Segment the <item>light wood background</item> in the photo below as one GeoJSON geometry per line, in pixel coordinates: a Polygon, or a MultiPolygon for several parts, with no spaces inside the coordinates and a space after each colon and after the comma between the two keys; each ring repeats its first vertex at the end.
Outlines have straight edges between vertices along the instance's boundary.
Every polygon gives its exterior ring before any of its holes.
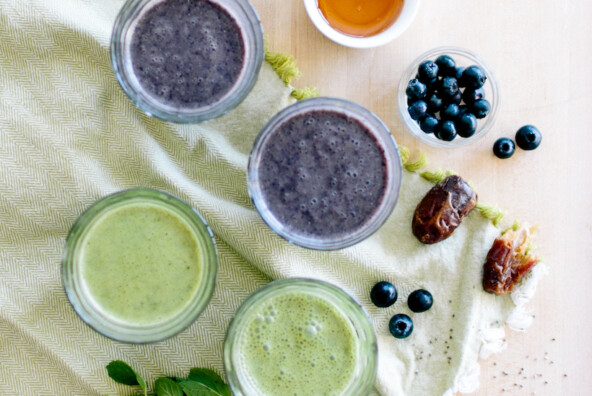
{"type": "Polygon", "coordinates": [[[592,2],[588,0],[553,1],[549,0],[423,0],[416,18],[410,29],[392,43],[377,49],[358,50],[341,47],[322,36],[311,23],[300,0],[251,0],[261,17],[271,51],[288,51],[294,55],[303,76],[292,84],[298,87],[316,86],[323,95],[343,97],[357,102],[373,111],[387,123],[398,142],[413,150],[425,150],[432,164],[456,170],[474,183],[483,202],[495,202],[509,212],[508,218],[530,221],[541,225],[537,238],[538,252],[551,269],[550,275],[544,278],[530,307],[537,314],[534,323],[527,333],[507,332],[508,350],[481,363],[481,387],[476,395],[592,395],[592,226],[592,87],[592,2]],[[470,146],[456,149],[434,149],[416,140],[406,131],[398,113],[396,100],[399,78],[409,63],[426,50],[442,45],[453,45],[471,49],[485,59],[495,71],[501,87],[501,108],[495,127],[484,139],[470,146]],[[512,159],[500,160],[492,155],[492,143],[501,136],[514,137],[515,131],[524,124],[535,124],[543,134],[542,144],[536,151],[526,152],[518,149],[512,159]]]}

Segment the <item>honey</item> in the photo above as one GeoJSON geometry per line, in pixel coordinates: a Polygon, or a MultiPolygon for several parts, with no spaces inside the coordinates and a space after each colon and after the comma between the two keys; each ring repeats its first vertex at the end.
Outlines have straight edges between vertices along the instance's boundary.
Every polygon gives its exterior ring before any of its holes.
{"type": "Polygon", "coordinates": [[[366,37],[375,35],[385,30],[392,25],[399,16],[403,7],[404,0],[318,0],[318,7],[324,17],[331,27],[340,32],[347,35],[357,37],[366,37]]]}

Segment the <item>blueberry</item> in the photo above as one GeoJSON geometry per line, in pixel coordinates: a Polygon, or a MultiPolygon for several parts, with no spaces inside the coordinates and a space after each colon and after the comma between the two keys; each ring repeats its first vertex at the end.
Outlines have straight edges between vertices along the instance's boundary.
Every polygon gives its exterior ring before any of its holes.
{"type": "Polygon", "coordinates": [[[429,93],[427,97],[426,95],[428,108],[430,112],[435,113],[441,110],[443,103],[442,99],[439,97],[437,93],[433,92],[429,93]]]}
{"type": "Polygon", "coordinates": [[[450,120],[455,121],[459,115],[460,111],[460,107],[456,104],[452,103],[451,104],[445,105],[441,111],[440,112],[440,116],[442,120],[450,120]]]}
{"type": "Polygon", "coordinates": [[[419,100],[409,105],[408,110],[410,116],[413,120],[417,120],[426,114],[428,109],[426,102],[422,101],[423,100],[419,100]]]}
{"type": "Polygon", "coordinates": [[[438,76],[438,72],[439,68],[438,68],[437,64],[430,60],[428,60],[421,63],[418,68],[418,76],[419,80],[425,83],[432,83],[438,76]]]}
{"type": "Polygon", "coordinates": [[[422,99],[425,95],[427,91],[427,86],[417,79],[413,79],[409,81],[406,91],[406,94],[408,98],[417,100],[422,99]]]}
{"type": "Polygon", "coordinates": [[[455,125],[456,125],[458,135],[464,138],[471,137],[475,132],[477,128],[478,122],[476,117],[471,113],[465,112],[464,114],[460,115],[455,125]]]}
{"type": "Polygon", "coordinates": [[[453,58],[447,55],[442,55],[437,58],[435,62],[439,69],[439,76],[445,77],[448,76],[456,76],[456,64],[453,58]]]}
{"type": "Polygon", "coordinates": [[[471,104],[485,97],[485,91],[481,88],[475,90],[466,88],[462,94],[462,99],[465,103],[470,104],[471,104]]]}
{"type": "Polygon", "coordinates": [[[402,339],[407,337],[412,334],[413,328],[413,323],[410,317],[404,314],[396,314],[390,319],[389,324],[389,329],[391,333],[395,338],[402,339]]]}
{"type": "Polygon", "coordinates": [[[456,67],[455,71],[455,75],[453,75],[459,82],[459,86],[463,86],[461,85],[460,84],[460,80],[465,69],[465,67],[456,67]]]}
{"type": "Polygon", "coordinates": [[[489,112],[491,107],[489,102],[485,99],[480,99],[470,105],[469,110],[470,108],[470,112],[474,114],[476,118],[481,119],[485,117],[486,117],[489,112]]]}
{"type": "Polygon", "coordinates": [[[514,154],[515,148],[515,143],[510,139],[505,137],[501,137],[494,143],[493,150],[494,153],[498,158],[503,159],[509,158],[514,154]]]}
{"type": "Polygon", "coordinates": [[[433,298],[430,292],[423,289],[419,289],[411,293],[408,298],[408,305],[411,310],[412,311],[417,313],[424,312],[430,309],[433,304],[433,298]]]}
{"type": "Polygon", "coordinates": [[[456,95],[459,90],[458,82],[457,82],[456,78],[452,77],[445,77],[441,80],[439,88],[438,86],[438,88],[440,93],[441,93],[442,97],[447,97],[445,96],[451,97],[455,95],[456,95]]]}
{"type": "Polygon", "coordinates": [[[443,98],[443,102],[446,104],[454,103],[455,104],[460,104],[462,99],[462,94],[460,90],[460,88],[455,95],[451,96],[444,96],[443,98]]]}
{"type": "Polygon", "coordinates": [[[459,105],[459,114],[457,118],[460,119],[464,114],[469,113],[468,106],[463,104],[464,105],[459,105]]]}
{"type": "Polygon", "coordinates": [[[375,284],[370,293],[370,297],[372,301],[376,306],[381,307],[388,307],[392,305],[396,302],[398,294],[396,289],[393,284],[385,281],[382,281],[375,284]]]}
{"type": "Polygon", "coordinates": [[[481,88],[484,84],[487,78],[482,68],[478,66],[474,65],[468,67],[464,70],[461,78],[461,82],[462,86],[469,88],[476,89],[481,88]]]}
{"type": "Polygon", "coordinates": [[[453,141],[456,136],[456,127],[453,121],[447,120],[440,124],[440,126],[436,132],[435,135],[438,139],[446,141],[453,141]]]}
{"type": "Polygon", "coordinates": [[[427,133],[430,133],[436,131],[439,124],[439,120],[434,116],[430,114],[426,114],[423,118],[420,119],[420,123],[419,123],[421,130],[427,133]]]}
{"type": "Polygon", "coordinates": [[[540,144],[542,140],[542,136],[539,130],[535,126],[531,125],[527,125],[520,128],[517,132],[515,137],[516,143],[521,149],[526,150],[533,150],[537,148],[540,144]]]}

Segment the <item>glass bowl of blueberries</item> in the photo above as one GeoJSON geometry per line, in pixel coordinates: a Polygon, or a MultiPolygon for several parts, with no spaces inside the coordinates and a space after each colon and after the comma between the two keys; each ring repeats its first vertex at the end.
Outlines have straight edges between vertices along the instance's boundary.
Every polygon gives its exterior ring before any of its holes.
{"type": "Polygon", "coordinates": [[[399,111],[408,129],[415,137],[432,146],[445,148],[458,147],[472,143],[485,135],[493,127],[498,111],[500,99],[498,82],[492,70],[480,57],[468,50],[456,47],[438,47],[423,54],[414,61],[404,73],[399,84],[398,99],[399,111]]]}

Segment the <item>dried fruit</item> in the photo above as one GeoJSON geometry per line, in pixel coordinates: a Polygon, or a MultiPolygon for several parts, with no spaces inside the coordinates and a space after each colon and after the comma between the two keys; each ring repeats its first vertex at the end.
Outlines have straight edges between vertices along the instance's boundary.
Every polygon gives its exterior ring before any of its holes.
{"type": "Polygon", "coordinates": [[[494,240],[493,244],[487,255],[483,275],[483,287],[486,292],[492,293],[498,295],[502,295],[512,291],[514,287],[538,262],[538,258],[529,252],[529,248],[535,228],[527,225],[524,225],[507,231],[500,237],[494,240]]]}
{"type": "Polygon", "coordinates": [[[459,176],[454,175],[448,177],[431,189],[418,205],[415,211],[412,223],[412,232],[422,243],[431,244],[441,241],[449,237],[460,224],[463,220],[477,204],[477,196],[469,185],[459,176]]]}

